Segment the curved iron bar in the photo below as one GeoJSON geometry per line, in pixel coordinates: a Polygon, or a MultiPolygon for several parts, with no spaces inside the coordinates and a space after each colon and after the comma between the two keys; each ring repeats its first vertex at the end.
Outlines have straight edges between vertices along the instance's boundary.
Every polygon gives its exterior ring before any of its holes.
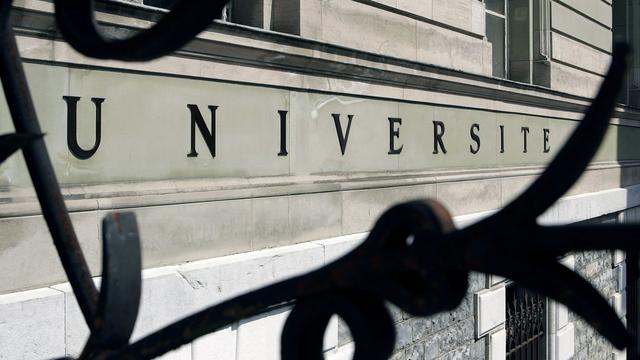
{"type": "Polygon", "coordinates": [[[102,226],[103,232],[103,270],[97,310],[95,317],[96,329],[92,333],[83,351],[81,358],[92,358],[105,351],[111,351],[128,345],[134,327],[138,312],[141,289],[141,261],[140,244],[135,217],[132,213],[113,213],[104,218],[102,226]]]}
{"type": "Polygon", "coordinates": [[[94,15],[94,0],[83,1],[55,0],[56,17],[58,26],[64,37],[76,50],[88,56],[104,59],[112,59],[130,61],[143,61],[150,60],[173,53],[195,37],[199,33],[207,28],[213,20],[220,16],[224,7],[230,0],[179,0],[172,8],[170,12],[150,28],[130,38],[124,39],[112,39],[102,36],[97,27],[94,15]]]}
{"type": "MultiPolygon", "coordinates": [[[[26,164],[46,222],[66,274],[71,284],[88,327],[93,331],[96,327],[93,321],[98,299],[98,292],[91,279],[91,275],[76,236],[68,213],[43,139],[37,138],[22,147],[26,164]]],[[[9,16],[12,4],[12,0],[0,0],[0,75],[6,99],[15,128],[18,133],[34,136],[41,136],[41,131],[22,64],[9,16]]]]}
{"type": "MultiPolygon", "coordinates": [[[[623,325],[601,295],[584,279],[556,262],[556,257],[569,251],[610,249],[639,250],[640,244],[635,239],[640,232],[640,226],[584,226],[545,227],[536,224],[536,218],[568,190],[584,170],[602,141],[626,67],[628,48],[622,45],[616,47],[610,69],[598,95],[583,120],[541,177],[524,193],[498,213],[468,228],[455,230],[451,217],[443,206],[434,201],[415,201],[395,206],[381,217],[364,243],[342,258],[318,270],[242,295],[189,316],[132,344],[128,344],[138,307],[140,291],[140,249],[133,215],[115,215],[105,220],[103,285],[98,295],[77,242],[46,151],[11,27],[8,20],[11,0],[0,0],[0,74],[17,133],[0,138],[0,158],[21,147],[57,250],[91,332],[90,338],[81,357],[100,359],[153,358],[244,318],[265,312],[275,306],[295,300],[295,305],[285,325],[282,340],[282,359],[322,359],[322,336],[331,315],[337,314],[343,317],[350,328],[356,344],[354,359],[387,359],[392,353],[395,334],[392,321],[384,305],[385,299],[417,317],[455,309],[466,295],[468,274],[472,270],[502,275],[567,305],[619,349],[631,341],[623,325]],[[596,235],[606,235],[606,243],[596,235]]],[[[129,39],[120,40],[106,39],[99,34],[93,15],[92,1],[78,2],[55,0],[56,16],[63,36],[75,49],[88,56],[133,61],[152,59],[173,52],[205,28],[224,6],[224,1],[182,0],[157,24],[129,39]]]]}

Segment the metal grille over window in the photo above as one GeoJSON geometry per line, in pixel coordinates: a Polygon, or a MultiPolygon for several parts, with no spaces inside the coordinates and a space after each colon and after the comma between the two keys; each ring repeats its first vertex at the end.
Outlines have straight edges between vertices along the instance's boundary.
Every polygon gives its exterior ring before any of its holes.
{"type": "Polygon", "coordinates": [[[514,284],[507,288],[506,328],[507,336],[507,360],[542,360],[546,359],[545,340],[545,325],[546,313],[545,298],[518,285],[514,284]]]}

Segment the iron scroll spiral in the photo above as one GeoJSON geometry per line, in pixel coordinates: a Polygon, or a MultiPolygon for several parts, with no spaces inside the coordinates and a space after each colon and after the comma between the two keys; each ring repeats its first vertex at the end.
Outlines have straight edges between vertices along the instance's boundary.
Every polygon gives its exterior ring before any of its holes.
{"type": "MultiPolygon", "coordinates": [[[[598,149],[608,125],[627,66],[629,49],[626,45],[616,45],[611,66],[598,94],[574,133],[537,181],[515,200],[493,216],[464,229],[456,229],[446,208],[436,201],[420,200],[397,205],[382,215],[364,243],[340,259],[318,270],[264,287],[213,306],[178,321],[133,343],[130,339],[139,306],[141,281],[140,246],[134,215],[127,213],[109,215],[103,222],[103,279],[100,291],[95,287],[71,223],[46,149],[9,19],[12,0],[0,0],[0,75],[16,133],[0,136],[0,161],[21,149],[60,259],[91,333],[80,359],[152,359],[242,319],[262,313],[280,304],[293,302],[294,306],[283,330],[281,353],[283,360],[322,359],[322,338],[330,317],[336,313],[346,320],[355,342],[354,360],[388,359],[393,351],[395,332],[391,318],[384,304],[388,300],[411,315],[424,316],[455,309],[467,293],[469,271],[477,271],[504,276],[565,305],[582,318],[617,348],[622,349],[630,343],[631,337],[606,300],[585,280],[556,261],[557,257],[571,251],[617,249],[636,252],[640,249],[640,225],[603,225],[539,226],[535,220],[574,184],[598,149]]],[[[92,1],[55,0],[56,18],[62,35],[76,50],[90,57],[131,61],[151,60],[172,53],[192,39],[220,14],[226,2],[213,0],[181,0],[155,25],[127,39],[109,39],[100,34],[95,22],[92,1]]]]}

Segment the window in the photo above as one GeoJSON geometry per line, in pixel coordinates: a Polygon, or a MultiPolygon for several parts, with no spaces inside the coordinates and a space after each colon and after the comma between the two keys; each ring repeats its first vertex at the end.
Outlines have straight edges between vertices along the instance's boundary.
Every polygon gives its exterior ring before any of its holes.
{"type": "MultiPolygon", "coordinates": [[[[144,5],[161,8],[166,9],[170,9],[178,0],[143,0],[144,5]]],[[[225,7],[221,16],[220,19],[224,21],[230,21],[231,17],[230,13],[231,11],[231,2],[225,6],[225,7]]]]}
{"type": "MultiPolygon", "coordinates": [[[[296,35],[300,35],[300,30],[301,24],[300,19],[301,13],[300,0],[229,0],[218,20],[243,25],[296,35]]],[[[144,5],[167,9],[170,9],[178,0],[143,0],[144,5]]]]}
{"type": "Polygon", "coordinates": [[[640,107],[640,56],[638,56],[638,46],[640,46],[640,15],[640,5],[637,1],[629,0],[613,0],[613,30],[613,42],[626,42],[632,45],[633,52],[633,56],[631,68],[629,72],[625,87],[621,93],[619,101],[624,104],[636,107],[640,107]]]}
{"type": "Polygon", "coordinates": [[[492,44],[492,54],[493,76],[505,78],[507,74],[507,70],[506,65],[507,61],[506,42],[507,33],[506,12],[507,7],[506,0],[486,0],[486,34],[487,40],[492,44]]]}
{"type": "Polygon", "coordinates": [[[512,284],[507,287],[506,304],[506,331],[507,335],[506,346],[506,360],[543,360],[547,358],[546,353],[546,299],[540,295],[532,292],[517,284],[512,284]]]}
{"type": "Polygon", "coordinates": [[[529,0],[508,0],[508,14],[507,18],[508,34],[508,77],[513,80],[524,82],[531,82],[531,34],[532,36],[530,13],[529,0]]]}
{"type": "MultiPolygon", "coordinates": [[[[485,0],[486,12],[486,38],[492,45],[493,76],[511,79],[517,81],[531,83],[533,76],[532,56],[533,40],[533,27],[532,20],[533,14],[530,5],[530,0],[485,0]]],[[[535,4],[545,5],[547,0],[535,0],[535,4]]],[[[542,37],[546,35],[544,31],[539,31],[542,37]]],[[[538,41],[542,46],[544,41],[538,41]]]]}

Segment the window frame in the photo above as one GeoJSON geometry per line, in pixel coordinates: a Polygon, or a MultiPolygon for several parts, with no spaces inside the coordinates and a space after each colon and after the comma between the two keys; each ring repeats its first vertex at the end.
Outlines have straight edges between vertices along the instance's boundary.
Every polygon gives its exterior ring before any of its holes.
{"type": "MultiPolygon", "coordinates": [[[[501,14],[492,10],[489,10],[487,6],[485,0],[485,16],[494,16],[502,19],[504,23],[504,37],[503,50],[503,71],[504,75],[503,77],[492,75],[499,78],[509,79],[509,46],[510,48],[509,39],[509,28],[508,24],[509,4],[508,0],[502,0],[504,4],[504,14],[501,14]]],[[[485,22],[486,24],[486,17],[485,22]]]]}

